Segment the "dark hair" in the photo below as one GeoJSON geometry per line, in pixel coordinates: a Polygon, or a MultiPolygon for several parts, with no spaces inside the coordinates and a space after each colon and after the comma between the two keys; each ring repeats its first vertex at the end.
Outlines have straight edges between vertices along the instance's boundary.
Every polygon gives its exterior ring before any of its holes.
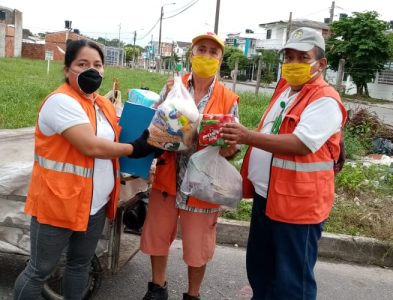
{"type": "Polygon", "coordinates": [[[317,46],[315,46],[315,56],[316,60],[321,60],[319,59],[325,58],[325,51],[321,48],[317,46]]]}
{"type": "Polygon", "coordinates": [[[102,49],[95,43],[94,42],[83,39],[81,40],[69,41],[67,44],[64,62],[65,67],[70,67],[72,63],[75,59],[79,52],[83,47],[89,47],[95,49],[99,54],[103,64],[104,64],[104,55],[102,49]]]}

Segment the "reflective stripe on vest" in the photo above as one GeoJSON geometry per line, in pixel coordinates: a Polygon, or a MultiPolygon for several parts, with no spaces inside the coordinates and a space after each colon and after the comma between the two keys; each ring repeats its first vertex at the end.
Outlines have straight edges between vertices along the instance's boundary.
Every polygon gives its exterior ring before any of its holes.
{"type": "Polygon", "coordinates": [[[313,172],[322,171],[333,170],[333,161],[319,162],[305,163],[301,163],[277,158],[273,158],[272,165],[272,166],[288,170],[303,172],[313,172]]]}
{"type": "Polygon", "coordinates": [[[43,157],[36,154],[35,155],[35,161],[37,161],[41,167],[51,170],[56,171],[74,174],[82,177],[89,178],[93,176],[93,168],[86,168],[72,164],[68,163],[59,162],[47,159],[43,157]]]}

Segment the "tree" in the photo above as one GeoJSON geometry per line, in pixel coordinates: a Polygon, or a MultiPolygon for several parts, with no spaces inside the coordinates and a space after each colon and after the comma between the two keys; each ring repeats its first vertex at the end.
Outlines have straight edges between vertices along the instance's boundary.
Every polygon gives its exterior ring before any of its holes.
{"type": "Polygon", "coordinates": [[[389,33],[387,36],[388,41],[389,45],[388,47],[389,49],[389,58],[392,59],[393,59],[393,33],[389,33]]]}
{"type": "MultiPolygon", "coordinates": [[[[106,46],[117,47],[119,47],[119,39],[115,39],[109,40],[105,38],[101,37],[96,38],[98,39],[92,39],[106,46]]],[[[121,40],[120,42],[120,47],[123,47],[124,45],[124,44],[121,40]]]]}
{"type": "Polygon", "coordinates": [[[249,62],[242,52],[242,51],[236,48],[228,46],[225,46],[224,57],[223,55],[223,60],[220,71],[221,72],[221,76],[229,76],[231,72],[234,68],[236,59],[239,58],[239,70],[245,69],[249,62]]]}
{"type": "Polygon", "coordinates": [[[134,52],[135,52],[135,58],[139,57],[139,56],[141,52],[139,48],[135,48],[135,51],[134,51],[134,48],[129,46],[124,47],[125,53],[126,62],[132,62],[134,58],[134,52]]]}
{"type": "Polygon", "coordinates": [[[345,70],[352,78],[357,88],[357,94],[369,96],[367,87],[367,83],[371,81],[375,78],[375,74],[383,69],[385,64],[389,59],[389,55],[388,40],[385,34],[386,27],[386,23],[378,19],[378,13],[374,11],[361,13],[355,12],[352,17],[347,17],[332,23],[331,27],[332,33],[327,42],[326,54],[331,68],[336,71],[338,70],[339,62],[341,58],[345,59],[345,70]]]}
{"type": "Polygon", "coordinates": [[[29,36],[33,36],[33,33],[28,29],[24,29],[23,28],[22,33],[23,38],[28,38],[29,36]]]}
{"type": "Polygon", "coordinates": [[[259,51],[261,54],[260,58],[262,59],[263,63],[262,74],[261,78],[262,82],[266,83],[270,83],[274,81],[275,77],[275,70],[277,69],[279,62],[279,56],[278,52],[273,50],[262,49],[259,51]]]}

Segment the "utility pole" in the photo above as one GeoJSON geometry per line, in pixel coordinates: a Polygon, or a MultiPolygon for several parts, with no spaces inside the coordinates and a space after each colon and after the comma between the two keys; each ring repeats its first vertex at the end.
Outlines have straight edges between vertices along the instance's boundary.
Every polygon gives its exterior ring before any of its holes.
{"type": "Polygon", "coordinates": [[[237,58],[235,62],[235,68],[233,74],[232,91],[235,92],[236,92],[236,87],[237,77],[239,62],[239,58],[237,58]]]}
{"type": "Polygon", "coordinates": [[[160,60],[161,62],[161,41],[162,27],[163,11],[163,6],[161,6],[160,19],[159,33],[158,50],[158,55],[159,57],[158,62],[157,71],[160,72],[161,65],[160,60]]]}
{"type": "Polygon", "coordinates": [[[218,27],[219,21],[220,5],[220,0],[216,0],[216,10],[215,19],[214,32],[217,36],[218,34],[218,27]]]}
{"type": "Polygon", "coordinates": [[[329,23],[330,25],[333,21],[334,15],[335,5],[335,1],[332,1],[332,5],[330,9],[330,16],[329,23]]]}
{"type": "Polygon", "coordinates": [[[289,38],[289,36],[291,31],[292,21],[292,11],[291,13],[290,11],[289,18],[287,25],[286,40],[286,42],[289,38]]]}
{"type": "Polygon", "coordinates": [[[255,94],[258,95],[261,79],[262,63],[263,63],[262,59],[262,57],[263,59],[262,54],[259,58],[258,62],[257,75],[256,83],[255,94]]]}
{"type": "Polygon", "coordinates": [[[118,50],[119,48],[118,57],[119,62],[118,65],[122,64],[121,63],[120,50],[121,43],[120,43],[121,27],[121,22],[119,25],[119,30],[118,45],[118,50]]]}
{"type": "Polygon", "coordinates": [[[153,67],[154,66],[155,56],[154,50],[153,39],[153,35],[151,35],[151,54],[150,58],[149,67],[148,69],[150,69],[150,63],[153,67]]]}
{"type": "Polygon", "coordinates": [[[136,52],[135,54],[136,50],[135,46],[136,42],[136,29],[134,32],[133,47],[133,66],[135,69],[135,62],[136,52]]]}
{"type": "Polygon", "coordinates": [[[342,88],[342,84],[344,72],[345,59],[340,58],[342,59],[339,60],[338,73],[337,71],[336,84],[336,90],[340,93],[342,88]]]}
{"type": "Polygon", "coordinates": [[[169,5],[175,5],[176,3],[175,2],[171,3],[165,4],[161,6],[160,19],[159,33],[158,50],[158,55],[159,55],[157,72],[160,72],[161,65],[161,61],[162,57],[161,58],[162,53],[161,48],[161,44],[162,26],[162,21],[164,13],[164,6],[169,5]]]}

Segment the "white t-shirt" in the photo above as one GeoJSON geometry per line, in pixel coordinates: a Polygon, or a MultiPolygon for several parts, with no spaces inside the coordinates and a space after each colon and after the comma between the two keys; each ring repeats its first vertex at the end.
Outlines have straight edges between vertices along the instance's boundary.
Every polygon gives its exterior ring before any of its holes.
{"type": "MultiPolygon", "coordinates": [[[[79,103],[71,97],[64,94],[59,93],[53,95],[47,99],[40,111],[38,119],[38,125],[41,131],[44,135],[49,136],[56,134],[60,134],[71,127],[82,124],[90,124],[89,118],[79,103]]],[[[94,158],[93,188],[93,196],[90,214],[93,215],[97,212],[109,201],[111,193],[114,187],[114,182],[113,165],[111,159],[102,159],[94,158]]],[[[97,137],[107,139],[113,141],[115,137],[113,129],[101,110],[95,104],[97,125],[97,137]]]]}
{"type": "MultiPolygon", "coordinates": [[[[339,131],[341,127],[342,117],[342,113],[336,100],[329,97],[324,97],[315,101],[306,107],[300,116],[300,120],[293,133],[314,153],[335,133],[339,131]]],[[[270,168],[272,157],[272,153],[253,147],[250,156],[248,178],[253,184],[256,193],[266,198],[269,182],[270,172],[270,168]]],[[[283,117],[299,93],[289,96],[290,88],[289,88],[281,94],[266,117],[262,126],[260,132],[264,134],[270,134],[275,119],[281,112],[280,102],[285,102],[285,107],[282,115],[283,117]]]]}

